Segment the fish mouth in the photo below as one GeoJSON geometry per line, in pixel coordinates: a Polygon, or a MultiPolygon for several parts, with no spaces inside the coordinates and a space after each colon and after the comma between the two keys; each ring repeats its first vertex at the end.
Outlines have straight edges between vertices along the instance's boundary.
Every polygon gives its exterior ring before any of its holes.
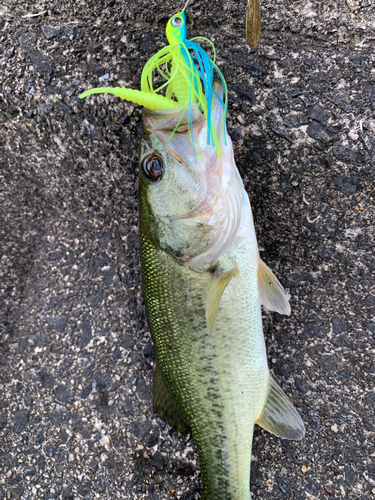
{"type": "Polygon", "coordinates": [[[158,131],[169,132],[176,131],[176,133],[182,133],[188,130],[189,127],[194,127],[205,120],[205,116],[199,109],[196,103],[194,101],[189,108],[189,105],[177,109],[163,110],[152,110],[145,108],[142,109],[142,115],[144,122],[145,128],[154,132],[158,131]]]}
{"type": "MultiPolygon", "coordinates": [[[[172,206],[158,216],[162,228],[159,235],[159,246],[174,256],[183,264],[196,270],[205,268],[217,260],[229,247],[236,237],[241,221],[241,210],[243,202],[242,191],[243,187],[235,166],[231,141],[229,136],[219,138],[222,155],[219,156],[213,144],[207,144],[207,121],[205,115],[199,109],[196,103],[192,103],[191,107],[187,106],[178,109],[160,110],[142,109],[144,130],[157,138],[156,144],[164,149],[167,160],[180,163],[184,169],[192,173],[192,187],[189,204],[172,206]],[[194,150],[190,136],[194,137],[194,150]]],[[[216,128],[221,126],[223,114],[219,99],[223,92],[222,86],[215,81],[215,97],[212,112],[212,125],[216,128]]],[[[152,146],[148,143],[146,148],[152,146]]]]}

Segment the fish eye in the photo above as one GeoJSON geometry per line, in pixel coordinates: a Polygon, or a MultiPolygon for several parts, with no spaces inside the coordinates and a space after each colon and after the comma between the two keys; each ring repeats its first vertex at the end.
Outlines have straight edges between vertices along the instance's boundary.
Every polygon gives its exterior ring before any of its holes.
{"type": "Polygon", "coordinates": [[[177,28],[181,26],[183,21],[181,17],[177,16],[173,18],[171,22],[172,26],[177,28]]]}
{"type": "Polygon", "coordinates": [[[148,179],[154,182],[158,181],[162,176],[164,172],[164,161],[160,156],[154,153],[144,158],[142,166],[143,166],[143,170],[146,175],[148,179]]]}

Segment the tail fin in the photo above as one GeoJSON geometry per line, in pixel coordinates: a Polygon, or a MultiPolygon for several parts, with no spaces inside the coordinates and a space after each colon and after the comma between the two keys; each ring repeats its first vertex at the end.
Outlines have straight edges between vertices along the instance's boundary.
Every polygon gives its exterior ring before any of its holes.
{"type": "Polygon", "coordinates": [[[267,401],[260,417],[256,422],[258,425],[277,436],[285,439],[294,440],[299,440],[303,438],[305,434],[305,426],[299,414],[283,391],[269,374],[269,391],[267,401]]]}

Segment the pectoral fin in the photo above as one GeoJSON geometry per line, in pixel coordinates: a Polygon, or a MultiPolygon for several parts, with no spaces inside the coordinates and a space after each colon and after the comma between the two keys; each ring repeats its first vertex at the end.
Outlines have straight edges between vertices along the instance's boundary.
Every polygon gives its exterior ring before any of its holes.
{"type": "Polygon", "coordinates": [[[302,420],[299,414],[286,395],[270,375],[269,376],[269,391],[267,401],[261,416],[256,422],[258,425],[277,436],[285,439],[294,440],[299,440],[303,438],[305,434],[305,428],[302,420]]]}
{"type": "Polygon", "coordinates": [[[190,427],[185,418],[180,414],[165,383],[160,369],[158,363],[156,363],[153,388],[153,403],[154,409],[161,419],[174,428],[178,432],[182,434],[188,434],[190,427]]]}
{"type": "Polygon", "coordinates": [[[233,277],[238,274],[238,270],[235,268],[227,272],[223,272],[220,268],[216,268],[211,282],[208,291],[207,299],[206,304],[206,310],[207,328],[209,333],[211,332],[219,305],[222,296],[225,289],[233,277]]]}
{"type": "Polygon", "coordinates": [[[258,277],[258,281],[260,301],[263,306],[270,311],[274,311],[280,314],[290,315],[291,311],[290,305],[285,293],[285,290],[269,268],[260,258],[259,260],[258,277]]]}

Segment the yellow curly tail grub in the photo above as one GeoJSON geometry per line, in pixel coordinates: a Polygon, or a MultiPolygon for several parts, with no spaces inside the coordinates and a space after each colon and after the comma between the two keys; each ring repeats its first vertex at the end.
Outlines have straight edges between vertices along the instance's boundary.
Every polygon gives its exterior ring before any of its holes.
{"type": "Polygon", "coordinates": [[[114,88],[106,87],[98,88],[91,89],[79,95],[80,99],[90,95],[100,93],[109,93],[121,98],[143,106],[151,110],[160,110],[177,109],[182,106],[177,102],[158,94],[131,89],[116,87],[114,88]]]}

